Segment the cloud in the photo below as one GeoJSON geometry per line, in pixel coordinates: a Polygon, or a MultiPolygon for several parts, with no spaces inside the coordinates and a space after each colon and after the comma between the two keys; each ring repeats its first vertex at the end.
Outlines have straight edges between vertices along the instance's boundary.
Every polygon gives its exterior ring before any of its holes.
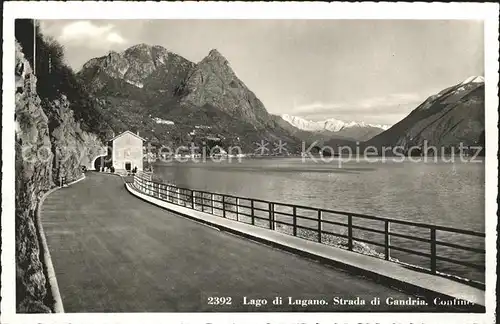
{"type": "Polygon", "coordinates": [[[291,114],[315,120],[321,120],[331,118],[336,118],[350,121],[353,120],[364,120],[369,116],[371,120],[379,120],[384,123],[394,123],[403,117],[425,100],[426,96],[416,93],[397,93],[384,96],[373,97],[350,101],[340,102],[316,102],[295,106],[291,109],[291,114]]]}
{"type": "Polygon", "coordinates": [[[314,102],[312,103],[306,104],[304,105],[296,106],[292,109],[294,114],[309,113],[316,111],[330,111],[341,108],[342,106],[341,104],[337,103],[328,103],[318,102],[314,102]]]}
{"type": "Polygon", "coordinates": [[[65,44],[70,43],[77,45],[80,45],[93,48],[108,48],[112,45],[119,45],[127,43],[127,41],[116,29],[114,25],[108,24],[100,26],[90,21],[75,21],[63,26],[57,39],[65,44]]]}

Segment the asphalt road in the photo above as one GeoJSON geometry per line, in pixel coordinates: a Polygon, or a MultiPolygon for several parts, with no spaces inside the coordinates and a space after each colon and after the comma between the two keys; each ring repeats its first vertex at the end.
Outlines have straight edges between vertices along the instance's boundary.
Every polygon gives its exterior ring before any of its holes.
{"type": "Polygon", "coordinates": [[[87,179],[51,194],[42,206],[42,220],[53,262],[64,306],[66,312],[132,312],[295,311],[433,311],[435,306],[392,306],[385,303],[386,298],[407,300],[410,296],[370,280],[347,273],[308,259],[217,230],[156,207],[129,194],[118,176],[87,172],[87,179]],[[307,306],[289,305],[289,298],[323,300],[329,305],[307,306]],[[244,305],[244,296],[248,304],[252,299],[267,300],[268,305],[244,305]],[[350,300],[359,305],[339,305],[334,302],[336,296],[346,301],[350,300]],[[282,297],[283,305],[272,304],[275,297],[282,297]],[[382,305],[370,305],[374,297],[380,298],[382,305]]]}

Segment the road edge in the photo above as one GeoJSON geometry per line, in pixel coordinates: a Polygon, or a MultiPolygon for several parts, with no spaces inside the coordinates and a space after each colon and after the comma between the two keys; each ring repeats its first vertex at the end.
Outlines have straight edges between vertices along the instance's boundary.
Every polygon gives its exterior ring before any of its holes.
{"type": "MultiPolygon", "coordinates": [[[[56,276],[46,238],[43,228],[42,224],[41,215],[41,208],[45,200],[49,195],[58,190],[62,187],[55,187],[43,194],[38,203],[36,211],[36,222],[37,228],[39,235],[39,239],[41,243],[41,246],[44,264],[47,274],[47,279],[48,285],[52,295],[54,301],[53,308],[54,313],[64,313],[64,309],[60,293],[56,276]]],[[[66,185],[68,186],[72,185],[76,183],[85,179],[85,173],[80,178],[66,185]]]]}

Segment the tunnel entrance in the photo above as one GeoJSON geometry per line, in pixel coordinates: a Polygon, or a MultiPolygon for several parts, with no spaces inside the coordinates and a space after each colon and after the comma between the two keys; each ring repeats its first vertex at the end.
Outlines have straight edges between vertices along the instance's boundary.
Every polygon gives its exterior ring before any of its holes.
{"type": "Polygon", "coordinates": [[[106,157],[102,156],[101,156],[96,158],[93,165],[94,169],[98,171],[102,171],[103,170],[101,169],[105,167],[104,162],[105,162],[104,159],[106,157]]]}

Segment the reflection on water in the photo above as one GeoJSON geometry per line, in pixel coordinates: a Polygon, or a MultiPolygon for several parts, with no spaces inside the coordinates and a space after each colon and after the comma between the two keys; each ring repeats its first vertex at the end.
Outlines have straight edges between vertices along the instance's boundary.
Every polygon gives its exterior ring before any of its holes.
{"type": "Polygon", "coordinates": [[[285,159],[245,159],[240,162],[168,163],[155,165],[155,173],[164,179],[179,186],[195,189],[308,206],[352,212],[447,226],[484,232],[485,221],[484,206],[485,175],[483,163],[468,163],[460,162],[452,163],[438,162],[416,163],[408,161],[400,163],[390,161],[373,163],[365,162],[343,162],[341,168],[335,161],[330,163],[304,162],[299,157],[285,159]]]}

